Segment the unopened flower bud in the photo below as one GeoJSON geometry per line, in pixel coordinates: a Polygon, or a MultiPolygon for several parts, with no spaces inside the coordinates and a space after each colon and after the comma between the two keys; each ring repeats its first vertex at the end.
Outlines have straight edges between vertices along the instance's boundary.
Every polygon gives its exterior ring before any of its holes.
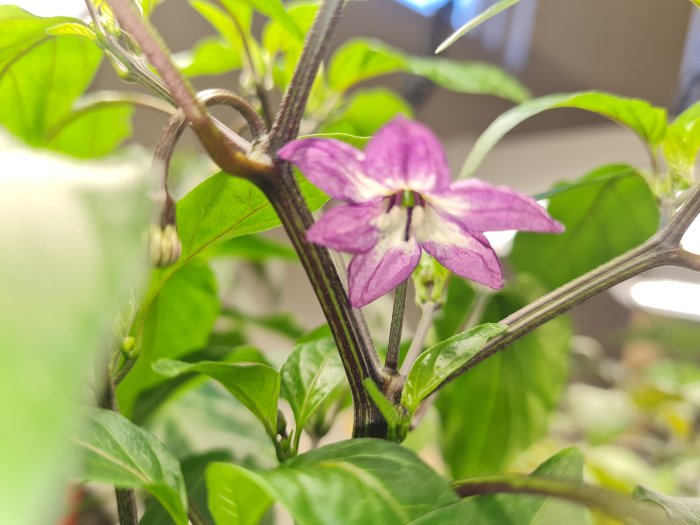
{"type": "Polygon", "coordinates": [[[181,242],[178,235],[176,225],[167,223],[164,227],[152,226],[149,243],[150,257],[152,264],[159,267],[165,267],[174,264],[179,258],[182,249],[181,242]]]}

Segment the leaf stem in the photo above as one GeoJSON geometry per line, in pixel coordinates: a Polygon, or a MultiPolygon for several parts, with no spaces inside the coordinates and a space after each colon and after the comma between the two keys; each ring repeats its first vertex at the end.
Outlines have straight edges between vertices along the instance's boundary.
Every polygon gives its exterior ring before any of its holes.
{"type": "Polygon", "coordinates": [[[395,372],[398,368],[401,339],[404,317],[408,284],[408,278],[396,287],[395,292],[390,331],[385,363],[385,367],[395,372]]]}
{"type": "Polygon", "coordinates": [[[429,331],[433,323],[436,314],[440,306],[433,302],[426,302],[422,308],[422,314],[417,326],[411,343],[400,369],[400,375],[407,376],[413,364],[420,355],[422,351],[429,331]]]}
{"type": "Polygon", "coordinates": [[[610,490],[581,483],[575,483],[567,480],[521,475],[508,475],[504,476],[489,476],[453,481],[452,486],[461,497],[466,497],[484,494],[494,494],[503,493],[526,494],[555,497],[598,509],[612,517],[620,520],[624,523],[634,523],[640,525],[659,525],[670,522],[664,511],[648,504],[634,500],[627,495],[610,490]]]}

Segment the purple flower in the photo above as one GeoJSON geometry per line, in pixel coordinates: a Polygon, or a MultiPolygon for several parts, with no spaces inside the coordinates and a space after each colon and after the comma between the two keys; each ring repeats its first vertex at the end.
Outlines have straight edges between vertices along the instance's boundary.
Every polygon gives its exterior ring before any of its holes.
{"type": "Polygon", "coordinates": [[[520,230],[543,232],[562,232],[563,227],[532,199],[506,187],[495,187],[479,180],[471,179],[452,182],[442,146],[431,131],[418,123],[399,117],[383,127],[367,145],[364,152],[335,139],[309,138],[293,141],[279,151],[279,156],[295,164],[309,180],[335,199],[346,202],[329,210],[307,233],[308,241],[354,255],[348,270],[350,303],[357,307],[370,303],[407,279],[418,264],[422,251],[426,251],[452,272],[492,288],[501,288],[503,284],[502,270],[497,256],[482,233],[487,231],[520,230]]]}

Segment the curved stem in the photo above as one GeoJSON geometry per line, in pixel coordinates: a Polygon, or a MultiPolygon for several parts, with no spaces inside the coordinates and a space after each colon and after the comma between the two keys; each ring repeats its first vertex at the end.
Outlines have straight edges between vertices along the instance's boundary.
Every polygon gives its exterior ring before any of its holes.
{"type": "Polygon", "coordinates": [[[664,511],[649,504],[637,501],[627,495],[610,490],[581,483],[575,483],[567,480],[521,475],[509,475],[505,476],[490,476],[453,481],[452,486],[461,497],[466,497],[485,494],[509,493],[518,494],[528,494],[553,497],[563,499],[600,510],[612,517],[619,519],[624,523],[633,523],[639,525],[655,525],[670,524],[667,515],[664,511]]]}
{"type": "Polygon", "coordinates": [[[317,13],[315,21],[307,35],[303,51],[287,91],[283,99],[278,113],[274,121],[267,146],[268,153],[273,154],[283,145],[297,136],[308,98],[321,63],[329,49],[334,31],[343,9],[345,0],[324,0],[317,13]]]}
{"type": "Polygon", "coordinates": [[[389,338],[385,363],[385,367],[390,370],[397,371],[398,367],[401,339],[406,301],[408,283],[408,279],[397,286],[395,292],[389,338]]]}

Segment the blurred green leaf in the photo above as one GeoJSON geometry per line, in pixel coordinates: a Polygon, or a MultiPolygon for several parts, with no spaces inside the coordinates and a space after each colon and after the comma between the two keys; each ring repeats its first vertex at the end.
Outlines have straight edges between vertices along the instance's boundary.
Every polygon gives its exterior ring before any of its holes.
{"type": "Polygon", "coordinates": [[[468,281],[457,276],[451,275],[447,287],[447,292],[443,306],[438,312],[432,328],[432,332],[429,336],[428,341],[431,345],[451,337],[461,331],[467,320],[469,315],[476,295],[473,287],[468,281]]]}
{"type": "MultiPolygon", "coordinates": [[[[483,525],[588,525],[592,522],[585,507],[559,501],[551,497],[542,497],[526,495],[499,494],[497,495],[482,495],[465,498],[458,503],[437,510],[410,524],[413,525],[453,525],[471,523],[483,525]]],[[[584,463],[582,454],[576,448],[569,448],[560,452],[538,467],[531,476],[549,479],[562,479],[574,481],[582,481],[584,463]]],[[[460,482],[456,480],[455,485],[459,486],[460,482]]]]}
{"type": "Polygon", "coordinates": [[[649,502],[659,506],[665,510],[670,520],[670,523],[674,525],[696,525],[700,524],[700,498],[682,497],[673,497],[662,494],[643,486],[638,486],[635,490],[634,496],[637,500],[649,502]]]}
{"type": "Polygon", "coordinates": [[[136,322],[142,327],[139,336],[141,340],[141,347],[138,361],[129,374],[119,386],[117,391],[122,412],[129,417],[133,414],[135,401],[142,392],[164,382],[164,379],[151,369],[151,363],[162,357],[177,359],[188,353],[206,346],[209,335],[218,316],[220,307],[217,293],[215,277],[208,266],[198,261],[185,266],[164,281],[163,275],[166,270],[153,270],[151,287],[157,289],[157,293],[149,292],[150,300],[145,303],[136,322]]]}
{"type": "Polygon", "coordinates": [[[467,177],[473,175],[488,153],[508,132],[524,121],[546,110],[557,108],[576,108],[597,113],[628,128],[637,134],[651,149],[659,144],[666,133],[667,117],[666,110],[653,106],[644,100],[622,97],[602,92],[587,92],[555,94],[528,100],[500,115],[481,135],[470,152],[460,172],[460,177],[467,177]]]}
{"type": "Polygon", "coordinates": [[[229,257],[238,258],[254,262],[262,262],[272,259],[279,259],[292,261],[299,259],[293,248],[286,243],[281,242],[262,236],[253,234],[234,238],[219,244],[211,249],[206,251],[204,255],[211,258],[224,257],[229,257]]]}
{"type": "Polygon", "coordinates": [[[217,32],[227,40],[232,48],[242,52],[244,51],[242,35],[232,17],[235,16],[238,24],[243,32],[243,37],[248,38],[250,35],[250,30],[252,19],[252,10],[240,2],[235,3],[229,2],[224,2],[226,9],[223,9],[216,3],[206,0],[189,0],[189,4],[204,18],[208,21],[217,32]]]}
{"type": "MultiPolygon", "coordinates": [[[[499,472],[546,431],[549,417],[556,404],[567,377],[569,355],[568,350],[570,331],[568,319],[560,316],[513,343],[508,348],[490,357],[445,387],[438,397],[438,407],[442,423],[441,445],[444,458],[454,477],[499,472]]],[[[482,321],[490,322],[499,321],[541,295],[541,289],[535,281],[523,279],[494,296],[487,308],[482,321]]]]}
{"type": "Polygon", "coordinates": [[[297,443],[302,430],[312,415],[324,401],[343,381],[345,377],[344,370],[335,344],[332,338],[324,338],[308,342],[297,344],[281,368],[281,394],[289,403],[294,414],[296,424],[295,439],[297,443]]]}
{"type": "Polygon", "coordinates": [[[238,69],[242,66],[242,55],[236,50],[226,41],[218,37],[208,37],[197,42],[193,49],[175,54],[174,59],[183,74],[191,77],[209,75],[220,75],[238,69]]]}
{"type": "Polygon", "coordinates": [[[561,285],[636,246],[655,234],[659,220],[659,214],[656,201],[648,185],[635,169],[624,165],[611,165],[594,170],[572,185],[565,186],[565,190],[551,195],[548,208],[550,215],[564,224],[567,231],[557,235],[537,235],[529,233],[519,233],[516,237],[510,257],[511,263],[518,272],[529,272],[552,289],[561,285]]]}
{"type": "Polygon", "coordinates": [[[278,401],[280,389],[280,375],[273,367],[256,363],[231,363],[207,362],[190,363],[168,359],[161,359],[153,363],[152,368],[158,373],[166,377],[171,378],[194,372],[207,375],[220,383],[235,397],[251,410],[264,426],[269,436],[274,439],[277,434],[277,421],[278,401]]]}
{"type": "Polygon", "coordinates": [[[69,22],[64,22],[53,26],[47,29],[47,34],[51,36],[76,36],[84,38],[90,41],[97,42],[97,38],[95,32],[83,22],[77,21],[73,21],[69,22]]]}
{"type": "Polygon", "coordinates": [[[187,501],[184,482],[179,462],[155,437],[117,413],[105,410],[94,409],[88,412],[85,423],[72,437],[72,441],[78,446],[83,456],[83,464],[82,479],[105,482],[122,488],[133,487],[145,488],[160,501],[178,525],[187,525],[187,501]]]}
{"type": "Polygon", "coordinates": [[[519,2],[521,0],[499,0],[479,14],[468,21],[455,31],[436,48],[435,53],[438,54],[446,49],[468,32],[505,10],[519,2]]]}
{"type": "Polygon", "coordinates": [[[489,94],[515,101],[521,102],[529,97],[529,91],[515,78],[496,66],[477,62],[461,62],[445,59],[418,57],[407,55],[377,40],[365,39],[354,39],[343,45],[334,55],[330,63],[328,74],[330,88],[342,93],[361,81],[392,73],[403,72],[425,77],[446,89],[462,93],[489,94]]]}
{"type": "Polygon", "coordinates": [[[484,346],[489,339],[503,332],[507,329],[506,325],[498,324],[483,324],[456,335],[424,351],[415,362],[407,376],[405,385],[402,392],[401,403],[412,414],[418,407],[421,401],[431,394],[446,378],[456,371],[484,346]]]}
{"type": "MultiPolygon", "coordinates": [[[[263,29],[262,39],[263,47],[272,58],[279,53],[283,53],[295,50],[299,50],[303,43],[299,39],[295,37],[296,30],[290,30],[289,24],[284,25],[279,21],[271,18],[265,25],[263,29]]],[[[290,2],[287,6],[287,11],[290,18],[294,21],[295,25],[303,34],[307,33],[311,26],[318,10],[318,2],[313,1],[309,2],[290,2]]]]}
{"type": "Polygon", "coordinates": [[[206,479],[209,495],[209,508],[214,518],[216,525],[257,525],[268,510],[274,501],[273,497],[256,474],[237,465],[229,463],[214,463],[207,468],[206,479]]]}
{"type": "Polygon", "coordinates": [[[222,0],[228,5],[242,1],[249,5],[259,12],[278,23],[285,28],[288,33],[300,42],[304,40],[304,33],[297,25],[293,17],[287,11],[281,0],[222,0]]]}
{"type": "MultiPolygon", "coordinates": [[[[456,498],[446,481],[441,478],[412,452],[396,444],[374,439],[353,439],[320,448],[289,460],[275,470],[247,472],[233,465],[215,464],[208,470],[210,474],[223,481],[227,473],[232,473],[229,482],[209,483],[210,499],[225,490],[235,498],[232,484],[244,475],[272,499],[283,504],[299,525],[325,525],[332,523],[347,525],[365,525],[370,518],[373,523],[407,523],[438,507],[454,503],[456,498]],[[396,477],[400,472],[400,484],[396,477]]],[[[224,520],[216,523],[222,525],[230,523],[224,520]]]]}
{"type": "Polygon", "coordinates": [[[150,18],[153,11],[158,5],[164,2],[164,0],[137,0],[137,3],[140,4],[141,10],[145,18],[150,18]]]}
{"type": "Polygon", "coordinates": [[[413,111],[409,104],[398,95],[386,88],[377,88],[373,89],[361,90],[354,93],[348,104],[335,114],[322,127],[323,134],[346,134],[357,137],[356,141],[347,139],[338,138],[350,143],[359,149],[363,149],[368,139],[372,136],[382,127],[399,114],[412,117],[413,111]]]}

